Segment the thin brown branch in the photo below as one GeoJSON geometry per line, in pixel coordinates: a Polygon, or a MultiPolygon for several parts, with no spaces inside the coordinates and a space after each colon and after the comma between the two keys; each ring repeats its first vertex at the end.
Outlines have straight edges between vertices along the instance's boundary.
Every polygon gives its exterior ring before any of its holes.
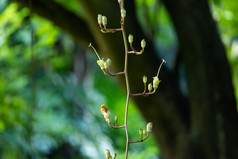
{"type": "Polygon", "coordinates": [[[109,67],[107,71],[107,74],[111,76],[115,76],[123,74],[125,74],[125,72],[112,73],[110,67],[109,67]]]}
{"type": "Polygon", "coordinates": [[[125,125],[119,126],[112,126],[111,124],[107,124],[114,129],[125,128],[125,125]]]}
{"type": "Polygon", "coordinates": [[[133,141],[129,141],[129,143],[137,143],[145,141],[147,138],[148,140],[149,134],[149,132],[146,137],[140,140],[133,141]]]}
{"type": "Polygon", "coordinates": [[[101,28],[101,32],[106,33],[114,33],[118,31],[121,31],[123,29],[119,28],[115,29],[101,28]]]}

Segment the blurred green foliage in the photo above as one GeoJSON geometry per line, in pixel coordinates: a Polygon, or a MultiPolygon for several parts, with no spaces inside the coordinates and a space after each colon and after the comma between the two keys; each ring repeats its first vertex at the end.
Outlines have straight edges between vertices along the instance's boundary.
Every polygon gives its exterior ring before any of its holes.
{"type": "MultiPolygon", "coordinates": [[[[36,158],[104,158],[104,150],[108,148],[117,153],[119,158],[123,158],[125,143],[125,135],[124,130],[113,130],[109,128],[100,112],[100,104],[104,103],[108,105],[113,115],[119,115],[119,124],[123,124],[124,116],[125,95],[117,83],[114,78],[105,77],[97,66],[95,54],[89,54],[73,41],[50,22],[38,16],[34,15],[31,22],[29,18],[29,11],[23,8],[19,8],[15,3],[10,3],[6,0],[1,2],[0,27],[1,25],[0,44],[0,133],[0,158],[7,159],[23,159],[28,158],[31,154],[36,158]],[[84,54],[85,58],[80,67],[84,67],[86,73],[77,74],[74,67],[76,53],[84,54]],[[34,42],[33,46],[34,52],[34,64],[32,64],[31,53],[31,33],[30,23],[32,23],[34,34],[33,38],[34,42]],[[68,152],[64,149],[71,150],[68,152]]],[[[158,155],[158,150],[153,139],[142,144],[135,145],[131,150],[131,155],[135,158],[152,158],[158,155]]],[[[130,134],[135,140],[139,138],[138,128],[145,128],[146,124],[133,104],[132,104],[129,111],[131,119],[128,124],[130,125],[130,134]]],[[[68,3],[66,8],[76,11],[75,5],[76,1],[73,3],[68,3]]],[[[79,10],[77,14],[82,15],[79,10]]],[[[64,1],[59,1],[59,3],[64,3],[64,1]]]]}
{"type": "MultiPolygon", "coordinates": [[[[0,0],[0,7],[0,124],[0,158],[5,159],[22,159],[29,158],[30,154],[36,158],[70,158],[74,159],[85,158],[104,158],[104,151],[107,147],[112,153],[116,152],[119,159],[124,158],[125,140],[125,134],[124,129],[120,130],[115,130],[108,127],[100,112],[100,105],[104,103],[109,106],[112,116],[118,115],[119,119],[118,125],[123,125],[124,118],[125,94],[114,78],[104,76],[96,64],[96,58],[94,54],[89,53],[83,49],[59,29],[50,22],[36,15],[30,21],[29,16],[29,11],[23,8],[19,8],[15,3],[11,3],[7,0],[0,0]],[[30,22],[33,24],[34,34],[33,38],[34,42],[34,64],[32,64],[31,53],[31,43],[30,22]],[[80,59],[81,72],[76,72],[75,63],[80,59]],[[79,53],[81,58],[76,57],[79,53]]],[[[177,49],[177,41],[174,29],[167,13],[164,7],[159,1],[153,0],[136,0],[137,13],[141,24],[148,36],[153,39],[158,49],[166,54],[170,54],[170,61],[173,61],[173,57],[177,49]]],[[[231,0],[224,1],[211,1],[212,12],[220,30],[222,38],[226,46],[233,73],[233,79],[238,99],[238,36],[238,32],[237,27],[238,23],[236,2],[231,0]]],[[[136,159],[154,159],[158,158],[159,152],[153,137],[141,144],[134,144],[130,148],[130,157],[136,159]]],[[[146,124],[135,106],[132,103],[129,110],[129,132],[132,139],[136,141],[139,137],[138,128],[145,128],[146,124]]],[[[68,2],[61,0],[56,0],[67,8],[83,18],[83,13],[77,0],[68,2]]]]}

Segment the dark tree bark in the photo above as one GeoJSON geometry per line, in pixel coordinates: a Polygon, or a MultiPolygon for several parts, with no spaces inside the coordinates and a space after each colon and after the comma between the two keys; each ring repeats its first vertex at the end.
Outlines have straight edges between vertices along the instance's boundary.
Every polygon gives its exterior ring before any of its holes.
{"type": "MultiPolygon", "coordinates": [[[[234,159],[238,158],[238,133],[236,103],[231,79],[230,70],[224,47],[221,41],[214,22],[211,15],[207,0],[163,0],[176,29],[182,54],[181,62],[185,64],[187,82],[189,93],[189,97],[183,97],[181,91],[178,86],[178,78],[176,73],[163,68],[160,79],[164,82],[159,87],[159,93],[146,98],[140,97],[133,98],[146,120],[154,122],[154,133],[156,140],[165,159],[234,159]]],[[[99,29],[97,22],[97,13],[108,16],[108,26],[112,28],[117,28],[120,24],[120,16],[117,1],[107,0],[79,0],[83,7],[85,15],[85,21],[82,20],[73,13],[67,10],[53,1],[45,0],[34,0],[32,4],[34,12],[48,19],[71,35],[77,41],[81,43],[85,46],[92,41],[96,42],[102,56],[111,58],[115,71],[122,71],[124,55],[123,48],[122,37],[120,33],[110,34],[102,34],[99,29]]],[[[145,73],[149,77],[155,76],[160,61],[154,48],[152,42],[147,39],[148,44],[144,54],[140,56],[129,57],[129,75],[132,92],[137,92],[143,89],[142,77],[145,73]]],[[[135,7],[133,1],[127,0],[125,4],[127,15],[126,23],[127,33],[132,33],[135,38],[135,44],[145,37],[135,15],[135,7]]],[[[22,5],[26,6],[29,4],[24,0],[16,0],[22,5]]],[[[124,82],[122,77],[119,77],[120,83],[124,82]]]]}

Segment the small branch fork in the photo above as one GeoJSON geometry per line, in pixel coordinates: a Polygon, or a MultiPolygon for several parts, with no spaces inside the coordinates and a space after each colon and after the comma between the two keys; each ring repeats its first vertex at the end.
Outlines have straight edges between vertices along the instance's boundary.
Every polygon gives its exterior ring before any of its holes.
{"type": "Polygon", "coordinates": [[[121,28],[113,29],[109,29],[105,27],[102,27],[102,25],[99,25],[101,29],[101,32],[106,33],[115,33],[115,32],[123,30],[121,28]]]}
{"type": "Polygon", "coordinates": [[[109,126],[113,128],[114,129],[125,128],[125,125],[119,126],[118,127],[115,122],[115,125],[116,126],[110,125],[112,124],[107,122],[109,126]]]}
{"type": "Polygon", "coordinates": [[[142,96],[146,97],[150,95],[155,93],[156,91],[156,89],[153,90],[153,92],[147,92],[146,94],[147,86],[146,88],[146,83],[144,83],[144,91],[142,93],[130,94],[130,96],[142,96]]]}
{"type": "Polygon", "coordinates": [[[145,141],[147,138],[148,140],[149,134],[149,133],[146,134],[148,135],[144,138],[140,140],[134,141],[129,141],[129,143],[137,143],[145,141]]]}
{"type": "Polygon", "coordinates": [[[107,75],[111,76],[115,76],[123,74],[125,74],[125,72],[112,73],[111,69],[110,68],[109,66],[106,73],[107,73],[107,75]]]}
{"type": "Polygon", "coordinates": [[[128,54],[133,54],[140,55],[144,52],[144,48],[141,48],[143,49],[139,52],[135,50],[132,44],[133,43],[130,43],[130,47],[132,50],[133,51],[128,51],[128,54]]]}

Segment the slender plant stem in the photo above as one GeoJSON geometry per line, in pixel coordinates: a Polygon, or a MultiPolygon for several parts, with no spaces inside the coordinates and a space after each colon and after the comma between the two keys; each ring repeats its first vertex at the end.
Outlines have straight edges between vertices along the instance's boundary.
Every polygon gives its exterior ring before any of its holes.
{"type": "Polygon", "coordinates": [[[89,43],[89,47],[91,47],[93,49],[99,60],[101,60],[101,59],[95,48],[93,47],[91,43],[89,43]]]}
{"type": "Polygon", "coordinates": [[[129,141],[129,143],[136,143],[146,141],[144,140],[148,139],[149,135],[148,133],[147,136],[144,138],[140,140],[134,141],[129,141]]]}
{"type": "Polygon", "coordinates": [[[160,65],[157,73],[157,78],[159,75],[160,71],[163,64],[163,63],[167,63],[166,62],[163,58],[162,61],[160,65]]]}
{"type": "Polygon", "coordinates": [[[126,144],[125,159],[127,159],[128,155],[129,143],[129,137],[127,123],[128,110],[129,104],[130,92],[129,79],[127,70],[128,62],[128,48],[126,35],[124,25],[124,20],[123,23],[121,25],[123,38],[125,50],[125,63],[124,67],[125,79],[126,83],[127,95],[126,105],[125,116],[125,122],[124,126],[125,124],[126,138],[126,144]]]}

